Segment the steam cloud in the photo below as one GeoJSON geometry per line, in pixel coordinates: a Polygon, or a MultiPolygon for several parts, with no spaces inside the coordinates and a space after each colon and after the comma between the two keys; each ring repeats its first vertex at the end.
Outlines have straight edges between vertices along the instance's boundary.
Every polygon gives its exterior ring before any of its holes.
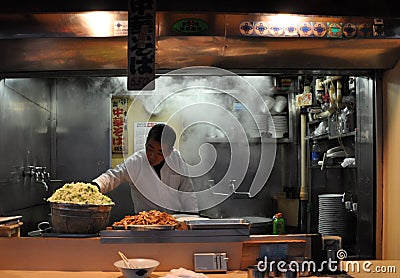
{"type": "MultiPolygon", "coordinates": [[[[210,190],[204,187],[196,193],[200,209],[207,209],[225,200],[233,192],[226,189],[235,190],[243,180],[247,170],[250,155],[248,137],[260,137],[255,118],[261,115],[266,121],[270,114],[264,101],[273,94],[272,78],[268,76],[252,76],[240,77],[230,72],[215,68],[205,68],[201,67],[184,69],[155,79],[155,92],[139,94],[133,101],[141,101],[149,113],[149,117],[168,107],[169,116],[166,122],[182,122],[182,132],[178,134],[179,148],[189,168],[189,173],[192,178],[198,178],[204,182],[211,178],[209,174],[217,159],[217,152],[214,146],[209,143],[210,138],[224,140],[230,143],[231,149],[230,158],[225,161],[229,165],[223,178],[210,190]],[[237,181],[234,189],[227,187],[231,178],[237,181]],[[213,194],[216,192],[226,192],[226,194],[213,194]]],[[[250,189],[250,196],[254,196],[262,189],[272,170],[275,153],[275,144],[260,144],[261,157],[258,168],[250,189]]]]}

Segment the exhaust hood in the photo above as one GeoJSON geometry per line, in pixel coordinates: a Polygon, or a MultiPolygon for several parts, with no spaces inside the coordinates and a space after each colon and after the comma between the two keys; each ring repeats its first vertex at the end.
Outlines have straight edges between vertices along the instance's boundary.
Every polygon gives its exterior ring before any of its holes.
{"type": "MultiPolygon", "coordinates": [[[[388,69],[395,66],[400,57],[400,40],[397,35],[398,20],[393,18],[385,19],[385,29],[386,33],[385,37],[349,38],[332,39],[312,37],[308,38],[298,37],[264,37],[244,36],[239,33],[239,23],[248,20],[259,20],[269,15],[263,14],[211,12],[204,13],[167,12],[159,11],[156,16],[156,70],[165,71],[191,66],[211,66],[234,70],[270,71],[291,70],[357,70],[388,69]],[[188,35],[176,32],[173,27],[176,22],[186,18],[197,18],[207,23],[208,29],[200,34],[188,35]]],[[[19,14],[0,14],[0,45],[1,55],[0,74],[4,77],[13,77],[33,75],[127,75],[127,34],[116,32],[116,24],[127,23],[129,13],[122,11],[112,12],[86,12],[19,14]],[[101,21],[93,21],[97,16],[101,21]]],[[[342,18],[334,17],[326,19],[341,21],[345,19],[353,21],[371,20],[371,18],[353,17],[342,18]]]]}

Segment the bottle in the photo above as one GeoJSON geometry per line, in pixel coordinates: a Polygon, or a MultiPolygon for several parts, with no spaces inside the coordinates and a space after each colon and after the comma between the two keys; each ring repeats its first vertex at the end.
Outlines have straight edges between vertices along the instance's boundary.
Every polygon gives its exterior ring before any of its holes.
{"type": "Polygon", "coordinates": [[[318,141],[314,140],[313,143],[311,150],[311,165],[314,166],[318,166],[318,164],[320,157],[320,147],[317,142],[318,141]]]}
{"type": "Polygon", "coordinates": [[[285,221],[283,217],[282,213],[278,212],[280,213],[276,213],[273,218],[273,233],[274,235],[283,234],[285,233],[285,221]]]}

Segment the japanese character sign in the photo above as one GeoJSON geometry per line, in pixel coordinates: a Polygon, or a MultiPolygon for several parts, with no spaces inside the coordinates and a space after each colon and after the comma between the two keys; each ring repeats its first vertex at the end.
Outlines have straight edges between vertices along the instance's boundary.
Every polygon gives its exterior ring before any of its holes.
{"type": "Polygon", "coordinates": [[[124,130],[126,127],[125,122],[126,124],[127,104],[127,98],[117,98],[112,100],[112,153],[123,153],[124,151],[123,136],[124,130]]]}
{"type": "Polygon", "coordinates": [[[144,89],[149,90],[154,90],[154,82],[152,82],[155,78],[155,19],[156,15],[155,8],[155,0],[129,0],[128,15],[128,80],[127,84],[128,90],[140,90],[144,89]]]}

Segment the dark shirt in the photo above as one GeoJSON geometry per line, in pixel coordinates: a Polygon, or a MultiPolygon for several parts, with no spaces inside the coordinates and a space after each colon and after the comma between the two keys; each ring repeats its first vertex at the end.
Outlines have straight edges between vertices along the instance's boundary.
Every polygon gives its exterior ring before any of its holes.
{"type": "Polygon", "coordinates": [[[153,167],[157,174],[160,179],[161,179],[160,173],[161,169],[163,166],[165,162],[165,160],[162,161],[162,162],[157,165],[153,166],[153,167]]]}

